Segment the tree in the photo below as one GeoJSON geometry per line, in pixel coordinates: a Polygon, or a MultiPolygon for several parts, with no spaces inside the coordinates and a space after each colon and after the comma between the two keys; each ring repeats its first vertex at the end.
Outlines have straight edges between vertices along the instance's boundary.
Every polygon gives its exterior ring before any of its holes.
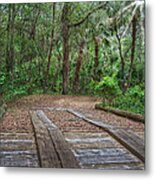
{"type": "Polygon", "coordinates": [[[99,37],[95,36],[97,37],[94,37],[94,47],[95,45],[94,52],[94,79],[96,82],[99,78],[98,77],[97,70],[99,63],[99,37]]]}
{"type": "Polygon", "coordinates": [[[9,4],[8,9],[8,15],[7,30],[7,36],[6,51],[6,70],[8,77],[11,72],[12,79],[14,75],[14,62],[15,64],[14,59],[14,30],[15,14],[15,5],[13,4],[9,4]]]}
{"type": "Polygon", "coordinates": [[[83,53],[84,47],[85,42],[83,40],[80,44],[79,51],[78,60],[77,58],[75,73],[73,83],[73,92],[76,93],[78,92],[79,86],[79,78],[81,65],[83,53]]]}
{"type": "Polygon", "coordinates": [[[67,94],[68,91],[67,90],[68,81],[69,67],[69,16],[68,18],[70,11],[70,7],[69,3],[64,3],[63,9],[62,12],[61,20],[62,24],[62,30],[63,46],[63,81],[62,94],[67,94]]]}
{"type": "Polygon", "coordinates": [[[46,86],[49,79],[49,71],[51,62],[51,58],[53,47],[54,33],[55,19],[55,5],[57,4],[53,3],[52,4],[52,25],[51,30],[50,43],[48,55],[48,58],[47,67],[45,79],[46,83],[46,86]]]}

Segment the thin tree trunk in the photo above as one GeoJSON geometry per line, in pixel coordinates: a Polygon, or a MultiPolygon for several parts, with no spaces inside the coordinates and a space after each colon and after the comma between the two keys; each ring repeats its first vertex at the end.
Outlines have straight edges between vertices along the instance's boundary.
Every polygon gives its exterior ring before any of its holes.
{"type": "Polygon", "coordinates": [[[98,37],[94,37],[94,43],[95,47],[94,56],[94,76],[93,78],[96,82],[98,79],[97,70],[99,63],[99,38],[98,37]]]}
{"type": "Polygon", "coordinates": [[[46,76],[45,75],[46,81],[45,79],[46,82],[46,86],[49,79],[49,71],[51,62],[51,58],[53,46],[53,41],[54,33],[54,29],[55,15],[55,3],[53,3],[52,9],[53,13],[52,26],[51,35],[50,42],[50,46],[48,56],[48,61],[47,65],[46,76]]]}
{"type": "Polygon", "coordinates": [[[11,20],[11,6],[9,3],[8,7],[9,6],[8,12],[8,16],[7,29],[7,37],[6,52],[6,71],[9,76],[10,68],[10,28],[11,22],[10,24],[11,20]]]}
{"type": "Polygon", "coordinates": [[[11,73],[11,77],[13,78],[14,74],[14,62],[15,64],[14,59],[14,29],[15,13],[15,5],[13,4],[9,4],[8,15],[7,33],[7,39],[6,54],[6,71],[9,77],[9,73],[11,73]]]}
{"type": "Polygon", "coordinates": [[[122,79],[121,87],[124,92],[125,78],[125,63],[122,51],[121,39],[118,34],[117,31],[117,27],[115,27],[116,33],[116,37],[118,41],[119,55],[120,55],[121,63],[121,81],[122,79]]]}
{"type": "MultiPolygon", "coordinates": [[[[31,30],[29,35],[29,39],[34,42],[35,42],[36,31],[36,27],[40,13],[40,9],[38,9],[36,16],[33,21],[31,26],[31,30]]],[[[33,53],[32,52],[30,56],[29,57],[30,62],[33,58],[33,53]]]]}
{"type": "Polygon", "coordinates": [[[84,45],[84,41],[82,41],[80,45],[79,54],[76,65],[75,73],[74,77],[73,86],[73,92],[76,93],[78,92],[79,86],[79,78],[81,65],[82,61],[83,51],[84,45]]]}
{"type": "Polygon", "coordinates": [[[30,33],[30,39],[35,40],[36,31],[36,27],[37,23],[40,13],[40,9],[38,9],[38,11],[34,20],[32,23],[32,24],[31,28],[32,26],[30,33]]]}
{"type": "Polygon", "coordinates": [[[136,31],[137,33],[136,24],[136,17],[134,16],[132,23],[132,43],[131,52],[130,65],[128,79],[128,87],[130,87],[131,80],[132,74],[133,65],[135,52],[136,40],[136,31]]]}
{"type": "Polygon", "coordinates": [[[69,13],[69,3],[64,3],[64,7],[63,7],[61,20],[62,22],[62,29],[63,45],[63,69],[62,67],[63,71],[63,81],[62,94],[67,94],[68,92],[68,83],[69,67],[69,21],[68,17],[69,13]]]}
{"type": "Polygon", "coordinates": [[[14,76],[14,68],[15,64],[14,55],[14,28],[15,14],[15,6],[13,3],[12,8],[12,13],[11,28],[11,36],[10,43],[10,47],[11,57],[10,55],[11,61],[11,69],[12,79],[14,76]]]}

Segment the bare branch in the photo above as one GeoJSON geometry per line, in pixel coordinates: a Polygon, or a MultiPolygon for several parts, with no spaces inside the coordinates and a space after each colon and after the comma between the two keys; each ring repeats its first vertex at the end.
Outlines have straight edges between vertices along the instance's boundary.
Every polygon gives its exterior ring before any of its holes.
{"type": "Polygon", "coordinates": [[[88,11],[87,15],[78,22],[73,24],[69,25],[69,27],[75,27],[80,25],[85,22],[88,18],[88,17],[94,13],[98,10],[102,9],[106,3],[102,3],[102,4],[93,9],[89,12],[88,11]]]}

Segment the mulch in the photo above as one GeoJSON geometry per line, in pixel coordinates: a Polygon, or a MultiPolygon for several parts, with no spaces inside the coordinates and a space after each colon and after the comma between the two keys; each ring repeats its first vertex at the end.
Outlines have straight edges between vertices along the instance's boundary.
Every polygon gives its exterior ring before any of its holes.
{"type": "MultiPolygon", "coordinates": [[[[95,105],[101,102],[100,98],[85,96],[61,96],[63,95],[57,96],[47,95],[33,95],[21,98],[13,102],[7,103],[8,111],[0,121],[0,132],[33,132],[33,128],[29,114],[29,110],[33,109],[34,107],[38,107],[39,109],[49,107],[54,107],[71,108],[81,112],[82,113],[91,118],[98,119],[102,120],[105,123],[115,126],[119,128],[125,128],[130,129],[137,132],[144,132],[145,126],[143,123],[135,122],[129,119],[122,117],[118,116],[114,114],[103,111],[97,110],[95,109],[95,105]]],[[[75,117],[69,113],[65,112],[51,112],[47,110],[45,112],[48,117],[63,131],[77,130],[78,131],[100,131],[100,128],[96,127],[81,120],[77,119],[75,121],[75,117]]]]}
{"type": "Polygon", "coordinates": [[[11,133],[15,132],[16,134],[16,132],[21,133],[31,133],[33,132],[33,128],[29,115],[28,111],[18,110],[17,109],[14,111],[6,112],[4,116],[0,121],[0,130],[1,134],[3,132],[11,133]]]}
{"type": "Polygon", "coordinates": [[[103,130],[99,128],[84,121],[67,112],[63,112],[57,111],[58,112],[52,111],[53,112],[46,110],[48,111],[44,111],[48,118],[51,119],[54,124],[59,127],[59,128],[62,132],[71,131],[81,131],[85,132],[83,131],[92,132],[99,132],[103,130]]]}

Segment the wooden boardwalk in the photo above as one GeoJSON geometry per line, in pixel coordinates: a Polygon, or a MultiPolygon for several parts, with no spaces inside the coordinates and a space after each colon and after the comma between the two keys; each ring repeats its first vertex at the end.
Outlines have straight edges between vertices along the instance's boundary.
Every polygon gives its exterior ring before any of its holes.
{"type": "Polygon", "coordinates": [[[139,135],[124,129],[119,129],[112,126],[104,123],[103,121],[89,118],[79,112],[72,110],[74,109],[52,108],[45,108],[51,111],[64,111],[72,114],[80,120],[85,121],[101,128],[102,128],[102,132],[92,132],[94,133],[87,132],[75,131],[61,132],[59,128],[54,124],[54,120],[48,118],[43,110],[44,109],[38,110],[34,108],[30,113],[31,118],[34,128],[34,133],[0,133],[0,166],[7,167],[31,167],[54,168],[76,168],[111,169],[125,170],[124,169],[140,170],[144,169],[145,159],[145,154],[144,141],[139,135]]]}
{"type": "Polygon", "coordinates": [[[37,148],[35,142],[34,134],[20,133],[0,133],[0,166],[5,167],[39,167],[39,161],[38,157],[37,148]]]}

